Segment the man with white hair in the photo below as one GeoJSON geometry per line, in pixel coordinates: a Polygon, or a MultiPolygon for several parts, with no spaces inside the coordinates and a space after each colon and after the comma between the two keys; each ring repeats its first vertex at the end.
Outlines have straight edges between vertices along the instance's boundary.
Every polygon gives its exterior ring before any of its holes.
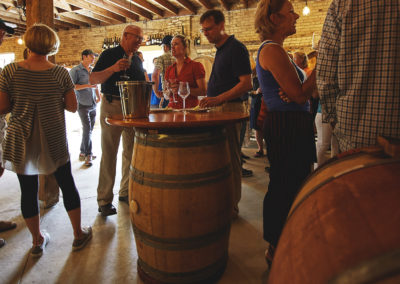
{"type": "Polygon", "coordinates": [[[126,128],[108,125],[104,120],[108,116],[118,114],[122,114],[119,91],[116,81],[121,81],[121,76],[127,75],[132,80],[144,81],[145,79],[142,63],[139,57],[135,55],[143,40],[143,32],[140,27],[133,25],[127,25],[124,30],[122,36],[121,44],[116,47],[108,49],[102,52],[90,76],[90,84],[101,84],[101,91],[104,95],[102,99],[100,114],[102,155],[100,165],[99,179],[97,191],[98,193],[97,199],[99,207],[99,211],[102,216],[109,216],[117,213],[116,208],[112,205],[113,195],[113,188],[115,180],[117,155],[121,136],[123,145],[122,160],[122,178],[120,183],[119,200],[128,204],[129,168],[132,156],[134,139],[134,130],[131,128],[126,128]]]}

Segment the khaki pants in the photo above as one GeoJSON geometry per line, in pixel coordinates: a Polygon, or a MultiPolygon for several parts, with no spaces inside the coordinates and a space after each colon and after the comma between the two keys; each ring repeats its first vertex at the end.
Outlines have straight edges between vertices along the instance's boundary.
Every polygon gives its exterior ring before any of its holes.
{"type": "MultiPolygon", "coordinates": [[[[232,167],[233,170],[232,175],[234,188],[233,189],[233,203],[234,211],[239,212],[238,204],[241,198],[241,177],[242,173],[241,156],[241,150],[239,142],[240,132],[242,123],[237,123],[235,124],[227,125],[226,128],[227,132],[227,136],[230,152],[232,167]]],[[[216,108],[216,111],[229,112],[246,112],[243,102],[230,102],[222,105],[216,108]]]]}
{"type": "Polygon", "coordinates": [[[113,202],[113,189],[115,180],[117,156],[121,135],[122,137],[123,150],[122,155],[122,176],[119,193],[120,196],[127,196],[129,188],[129,170],[132,157],[135,133],[133,128],[128,128],[110,125],[106,123],[105,118],[108,116],[122,113],[121,104],[119,100],[113,100],[111,103],[106,100],[104,95],[101,105],[100,117],[101,131],[101,141],[102,155],[100,164],[99,179],[97,191],[97,199],[99,206],[102,206],[113,202]]]}

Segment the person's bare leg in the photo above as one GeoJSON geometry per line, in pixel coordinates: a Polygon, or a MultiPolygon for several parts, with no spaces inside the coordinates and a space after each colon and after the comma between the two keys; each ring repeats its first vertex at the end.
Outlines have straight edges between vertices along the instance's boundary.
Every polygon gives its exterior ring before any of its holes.
{"type": "Polygon", "coordinates": [[[256,130],[256,140],[258,147],[258,152],[263,153],[264,153],[263,148],[263,135],[261,130],[256,130]]]}
{"type": "Polygon", "coordinates": [[[40,231],[40,219],[39,215],[37,215],[32,217],[24,219],[27,226],[32,236],[32,241],[33,245],[37,246],[41,244],[44,238],[40,231]]]}
{"type": "Polygon", "coordinates": [[[67,212],[71,222],[72,228],[73,226],[74,235],[75,239],[79,239],[83,237],[83,235],[81,227],[81,207],[74,209],[67,212]]]}

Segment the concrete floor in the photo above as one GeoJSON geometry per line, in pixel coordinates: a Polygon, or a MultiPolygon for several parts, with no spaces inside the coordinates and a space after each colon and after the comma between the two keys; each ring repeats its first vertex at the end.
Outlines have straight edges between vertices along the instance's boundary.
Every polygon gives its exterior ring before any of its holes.
{"type": "MultiPolygon", "coordinates": [[[[82,215],[82,224],[93,226],[93,239],[83,250],[76,252],[71,251],[73,236],[71,227],[61,199],[59,203],[49,210],[41,209],[41,228],[50,234],[51,239],[42,257],[36,260],[30,257],[31,237],[20,212],[20,190],[16,175],[12,172],[6,171],[0,181],[0,219],[16,222],[18,226],[13,230],[0,233],[0,237],[5,239],[7,243],[0,251],[0,283],[138,283],[142,283],[138,276],[136,267],[137,255],[136,247],[129,217],[129,209],[127,205],[118,202],[118,182],[114,188],[114,204],[117,208],[118,214],[103,219],[97,211],[96,192],[101,151],[100,146],[100,128],[97,122],[93,135],[94,147],[93,151],[98,157],[90,168],[86,168],[78,159],[81,134],[80,121],[77,113],[67,115],[69,147],[71,158],[73,175],[81,197],[82,215]]],[[[267,188],[268,176],[264,170],[267,162],[265,158],[250,158],[244,166],[254,171],[254,177],[243,178],[239,218],[232,223],[229,245],[229,260],[224,274],[218,282],[222,284],[241,283],[266,283],[268,273],[264,255],[267,244],[262,238],[262,202],[267,188]]],[[[252,157],[256,151],[253,141],[249,146],[243,148],[244,153],[252,157]]],[[[121,180],[119,173],[115,181],[121,180]]]]}

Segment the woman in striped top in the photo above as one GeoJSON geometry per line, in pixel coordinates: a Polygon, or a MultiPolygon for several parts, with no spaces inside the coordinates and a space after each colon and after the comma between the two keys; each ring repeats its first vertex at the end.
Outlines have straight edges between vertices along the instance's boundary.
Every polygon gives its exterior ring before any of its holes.
{"type": "Polygon", "coordinates": [[[72,176],[66,134],[64,109],[75,113],[77,105],[73,84],[67,70],[48,61],[47,56],[57,53],[60,42],[56,33],[46,25],[36,24],[28,29],[24,37],[26,45],[30,51],[29,57],[24,61],[7,65],[0,75],[0,114],[11,112],[10,119],[5,140],[3,144],[3,163],[6,169],[16,172],[20,183],[21,191],[21,210],[27,226],[32,235],[33,241],[31,255],[37,257],[42,255],[44,248],[49,240],[49,234],[40,231],[40,221],[38,203],[38,174],[54,174],[63,194],[64,205],[70,218],[74,233],[73,250],[81,249],[92,237],[91,227],[81,228],[81,219],[80,198],[72,176]]]}

